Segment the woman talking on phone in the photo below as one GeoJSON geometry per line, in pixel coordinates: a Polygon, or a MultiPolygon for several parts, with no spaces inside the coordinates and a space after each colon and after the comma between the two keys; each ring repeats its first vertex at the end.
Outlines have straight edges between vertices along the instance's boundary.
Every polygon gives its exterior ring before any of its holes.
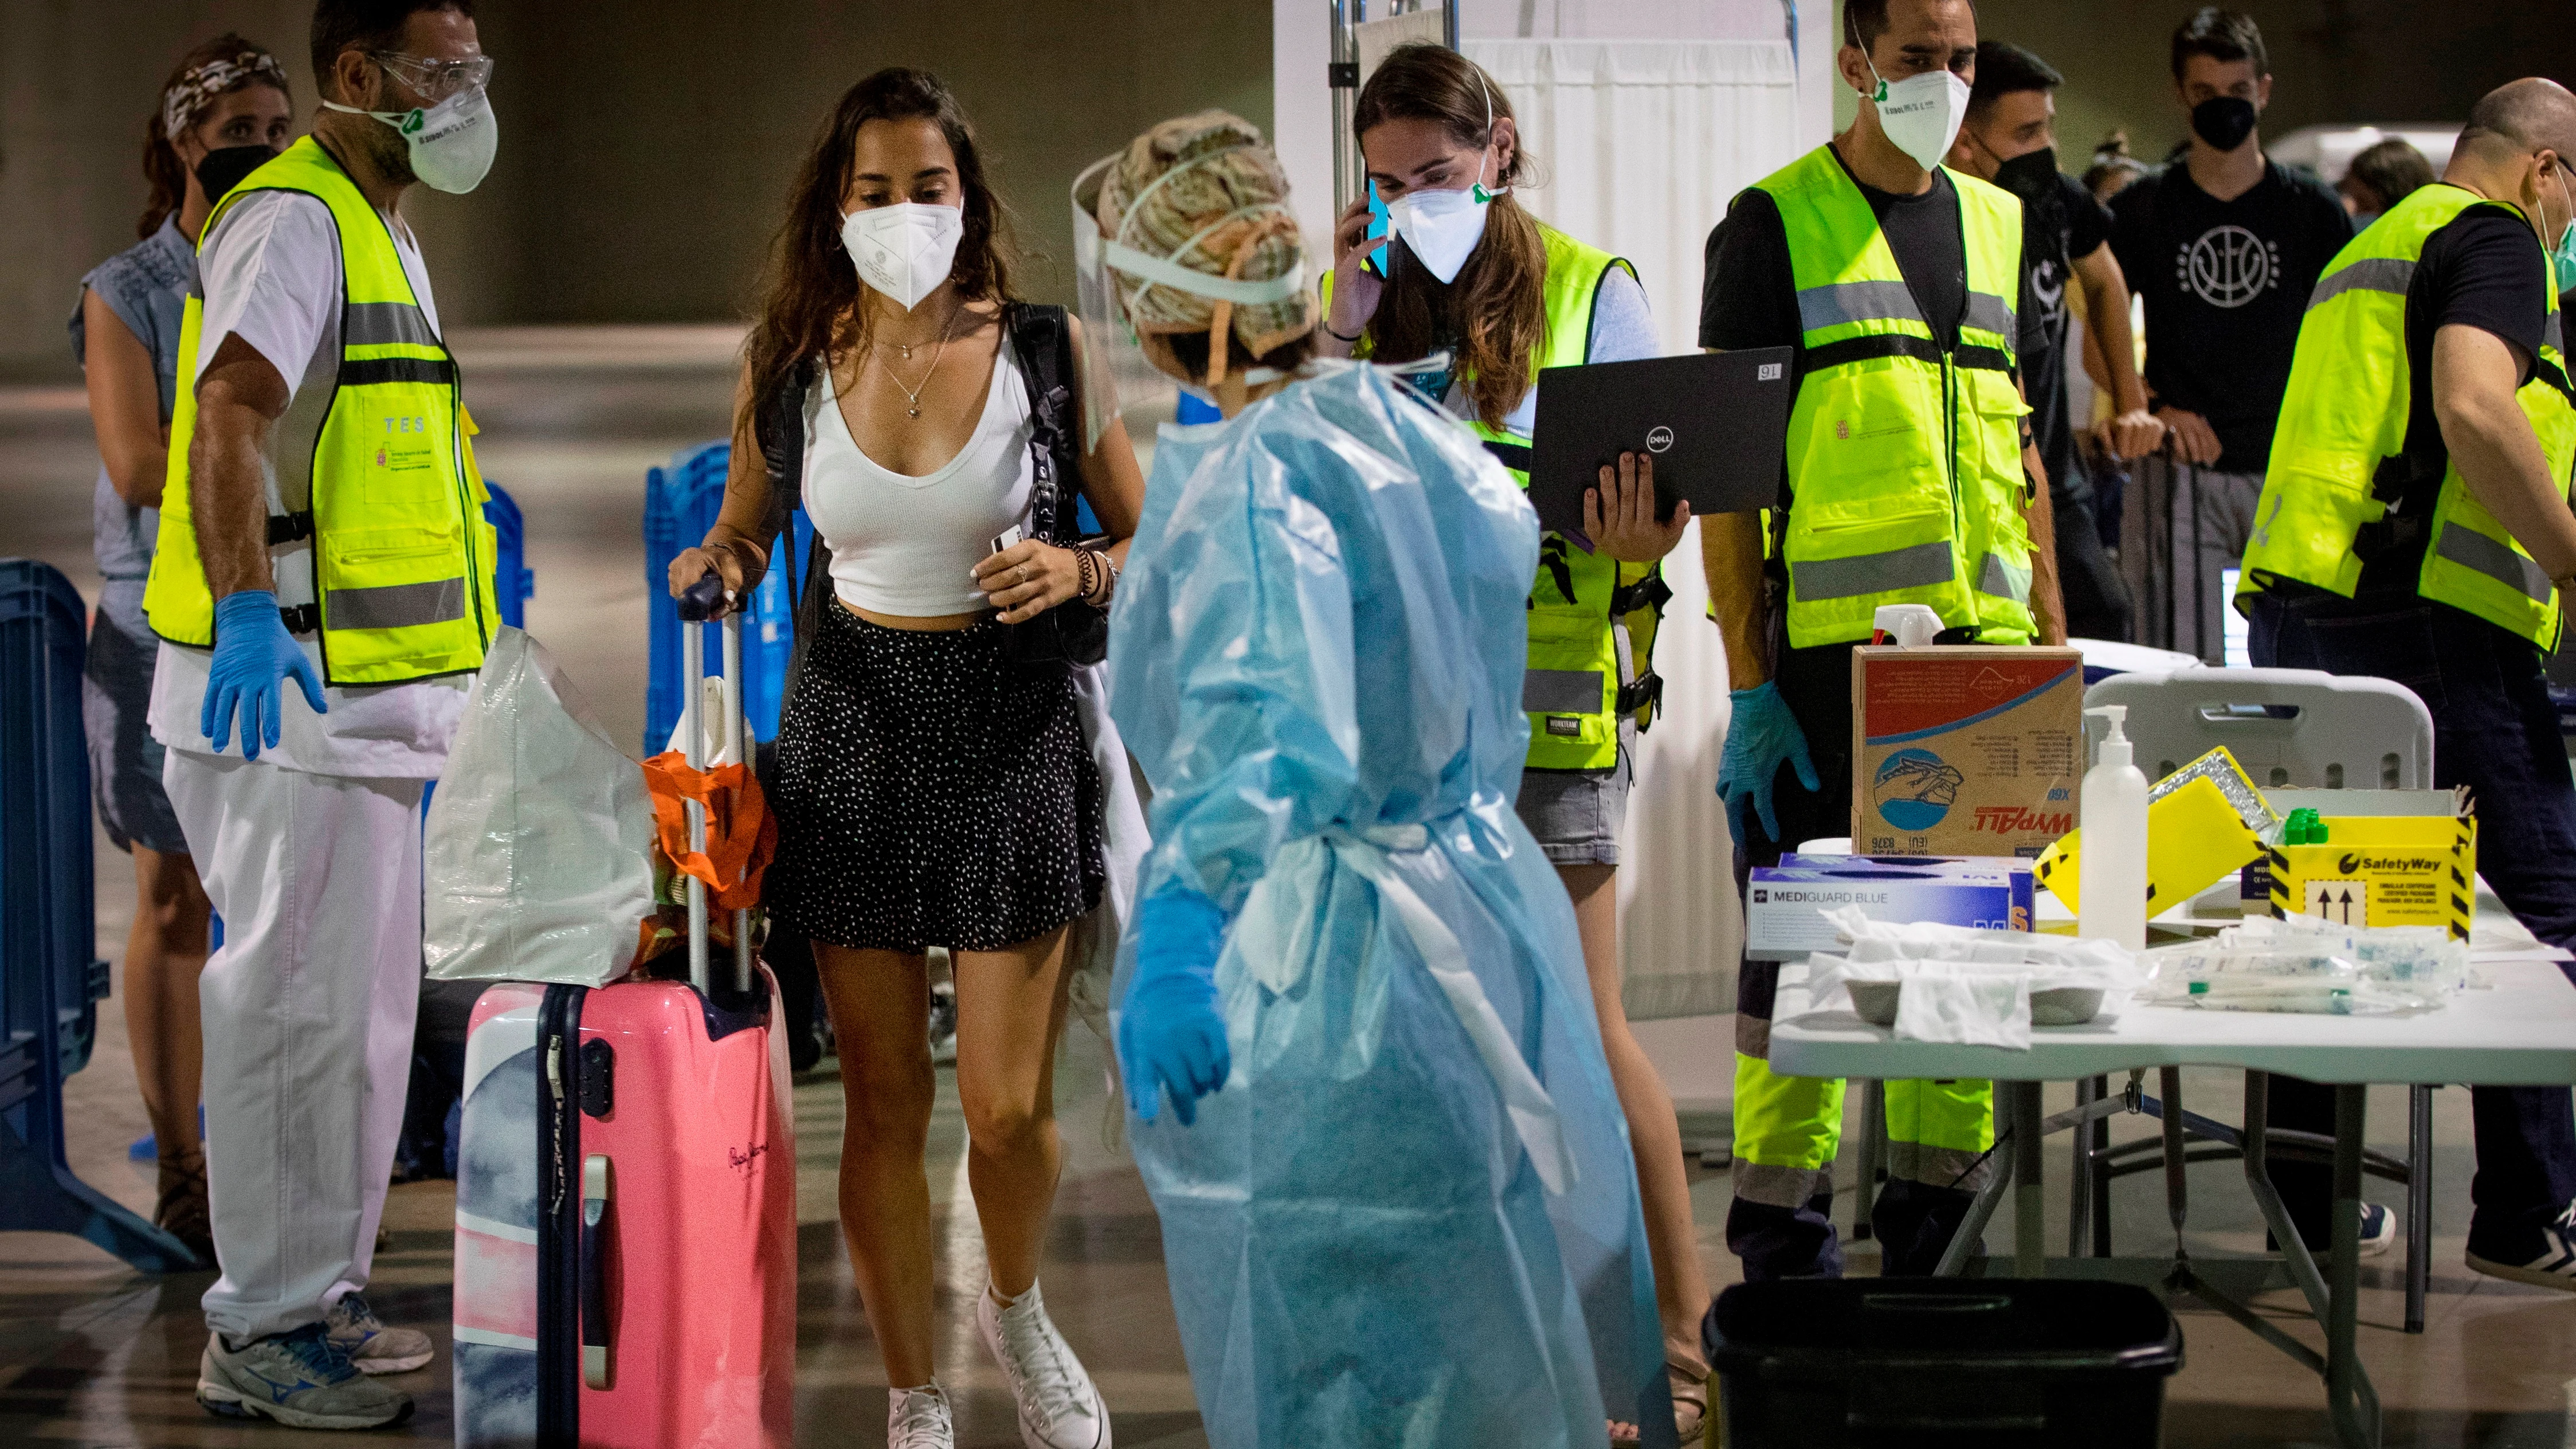
{"type": "MultiPolygon", "coordinates": [[[[1399,47],[1361,88],[1353,123],[1371,186],[1390,213],[1392,238],[1372,264],[1367,202],[1354,203],[1338,221],[1322,351],[1395,365],[1426,360],[1415,381],[1468,424],[1526,487],[1539,368],[1637,359],[1660,354],[1643,291],[1627,263],[1538,222],[1511,195],[1530,170],[1507,96],[1477,64],[1442,46],[1399,47]]],[[[1603,468],[1585,503],[1585,539],[1547,532],[1528,602],[1528,664],[1523,700],[1532,738],[1516,806],[1572,897],[1602,1037],[1635,1150],[1680,1435],[1687,1442],[1704,1416],[1706,1371],[1695,1344],[1709,1293],[1697,1252],[1678,1126],[1669,1094],[1629,1029],[1622,1006],[1615,870],[1632,771],[1631,732],[1648,718],[1661,685],[1647,665],[1664,589],[1658,562],[1677,545],[1689,516],[1686,502],[1657,522],[1651,459],[1623,456],[1618,469],[1603,468]]],[[[1637,1425],[1616,1424],[1614,1442],[1635,1443],[1637,1425]]]]}
{"type": "Polygon", "coordinates": [[[899,1449],[949,1449],[954,1429],[934,1361],[932,1228],[924,1159],[936,1085],[928,1044],[927,946],[951,949],[957,992],[957,1081],[969,1135],[969,1178],[991,1272],[976,1322],[1015,1396],[1022,1440],[1034,1449],[1110,1449],[1110,1422],[1090,1378],[1045,1313],[1036,1278],[1061,1160],[1050,1085],[1066,1005],[1067,925],[1097,904],[1104,886],[1103,782],[1086,745],[1068,670],[1031,643],[1059,634],[1051,611],[1095,611],[1112,597],[1143,487],[1124,429],[1112,426],[1080,453],[1078,343],[1063,312],[1012,299],[1001,210],[955,97],[933,75],[896,67],[865,78],[843,95],[796,181],[738,393],[732,470],[718,524],[669,570],[675,595],[713,570],[736,600],[757,583],[798,493],[830,557],[817,572],[777,742],[778,855],[767,876],[766,905],[784,923],[811,936],[841,1061],[847,1113],[839,1201],[845,1236],[890,1387],[889,1442],[899,1449]],[[1048,537],[1031,501],[1059,485],[1088,499],[1113,540],[1095,548],[1048,537]]]}

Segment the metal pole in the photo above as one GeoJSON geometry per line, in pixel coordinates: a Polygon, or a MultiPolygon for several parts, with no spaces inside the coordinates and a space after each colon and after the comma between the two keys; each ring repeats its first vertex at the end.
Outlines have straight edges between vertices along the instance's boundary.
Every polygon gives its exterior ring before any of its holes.
{"type": "Polygon", "coordinates": [[[2431,1181],[2433,1085],[2418,1085],[2409,1087],[2409,1151],[2405,1331],[2416,1335],[2424,1331],[2426,1294],[2428,1290],[2432,1203],[2431,1181]]]}
{"type": "Polygon", "coordinates": [[[2015,1274],[2023,1278],[2039,1278],[2045,1273],[2043,1155],[2041,1149],[2042,1083],[2035,1081],[1996,1082],[2009,1106],[2009,1120],[2015,1148],[2012,1160],[2015,1203],[2015,1274]]]}
{"type": "MultiPolygon", "coordinates": [[[[750,769],[750,744],[742,686],[742,615],[739,608],[728,612],[723,623],[724,688],[726,703],[723,724],[722,746],[731,761],[750,769]]],[[[735,909],[732,922],[734,985],[737,992],[750,992],[753,976],[750,909],[735,909]]]]}
{"type": "Polygon", "coordinates": [[[1457,52],[1461,47],[1460,22],[1460,0],[1443,0],[1443,42],[1447,48],[1457,52]]]}
{"type": "MultiPolygon", "coordinates": [[[[682,621],[685,688],[681,721],[684,761],[693,769],[704,768],[704,745],[701,714],[703,686],[704,623],[686,620],[682,621]]],[[[692,986],[704,996],[712,991],[707,936],[708,912],[705,884],[695,876],[684,873],[684,896],[687,912],[689,973],[692,986]]],[[[706,842],[706,824],[703,806],[693,800],[683,802],[689,850],[703,855],[706,842]]]]}
{"type": "Polygon", "coordinates": [[[1365,18],[1365,0],[1328,0],[1330,16],[1330,61],[1327,80],[1332,92],[1333,210],[1335,217],[1361,194],[1361,171],[1351,130],[1358,83],[1356,41],[1351,27],[1356,20],[1365,18]]]}

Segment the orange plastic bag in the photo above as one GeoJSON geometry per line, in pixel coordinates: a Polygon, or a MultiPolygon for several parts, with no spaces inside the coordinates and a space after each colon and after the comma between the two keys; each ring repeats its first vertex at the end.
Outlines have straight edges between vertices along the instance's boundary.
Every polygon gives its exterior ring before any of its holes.
{"type": "Polygon", "coordinates": [[[724,910],[747,909],[759,905],[761,880],[776,847],[776,825],[756,777],[746,765],[732,764],[701,770],[690,767],[680,751],[667,751],[642,762],[661,848],[677,869],[704,882],[711,889],[711,906],[724,910]],[[685,800],[696,800],[706,808],[707,846],[704,852],[688,850],[685,800]]]}

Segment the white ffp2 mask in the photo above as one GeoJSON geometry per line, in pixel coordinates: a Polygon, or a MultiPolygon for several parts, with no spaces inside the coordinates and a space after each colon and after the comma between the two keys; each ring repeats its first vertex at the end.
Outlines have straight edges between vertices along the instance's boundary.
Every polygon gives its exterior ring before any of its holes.
{"type": "Polygon", "coordinates": [[[904,202],[847,213],[840,235],[864,283],[909,311],[950,277],[962,232],[962,210],[948,206],[904,202]]]}
{"type": "Polygon", "coordinates": [[[1872,64],[1870,72],[1879,85],[1873,97],[1882,129],[1891,142],[1929,172],[1943,165],[1963,123],[1971,95],[1970,85],[1948,69],[1928,71],[1891,84],[1878,77],[1872,64]]]}
{"type": "Polygon", "coordinates": [[[472,191],[489,171],[497,149],[497,121],[484,87],[472,85],[432,107],[401,112],[371,112],[325,100],[325,109],[372,117],[395,129],[406,141],[412,171],[419,181],[437,191],[458,195],[472,191]]]}
{"type": "Polygon", "coordinates": [[[1482,239],[1486,226],[1492,193],[1480,181],[1463,190],[1433,190],[1409,191],[1388,204],[1390,233],[1401,238],[1415,257],[1444,285],[1453,282],[1482,239]]]}

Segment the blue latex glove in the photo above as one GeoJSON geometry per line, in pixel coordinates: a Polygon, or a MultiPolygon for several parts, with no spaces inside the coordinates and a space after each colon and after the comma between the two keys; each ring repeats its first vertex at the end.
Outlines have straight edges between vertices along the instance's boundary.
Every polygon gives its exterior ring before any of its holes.
{"type": "Polygon", "coordinates": [[[1166,1089],[1181,1125],[1194,1123],[1196,1099],[1223,1088],[1231,1070],[1226,1026],[1216,1007],[1215,967],[1221,952],[1225,918],[1213,902],[1197,891],[1174,887],[1147,899],[1137,911],[1135,971],[1122,1007],[1117,1034],[1120,1065],[1131,1110],[1143,1121],[1153,1122],[1166,1089]]]}
{"type": "Polygon", "coordinates": [[[1821,787],[1804,732],[1773,680],[1753,688],[1733,691],[1731,720],[1723,751],[1717,786],[1736,847],[1744,847],[1746,837],[1741,806],[1749,796],[1768,837],[1777,843],[1781,835],[1775,804],[1776,777],[1783,761],[1793,764],[1802,787],[1813,793],[1821,787]]]}
{"type": "Polygon", "coordinates": [[[316,714],[327,713],[320,681],[311,663],[284,626],[273,591],[245,590],[229,594],[215,604],[215,648],[201,715],[201,731],[220,754],[230,738],[238,709],[243,758],[256,760],[262,748],[278,745],[283,711],[281,680],[293,675],[301,684],[306,700],[316,714]]]}

